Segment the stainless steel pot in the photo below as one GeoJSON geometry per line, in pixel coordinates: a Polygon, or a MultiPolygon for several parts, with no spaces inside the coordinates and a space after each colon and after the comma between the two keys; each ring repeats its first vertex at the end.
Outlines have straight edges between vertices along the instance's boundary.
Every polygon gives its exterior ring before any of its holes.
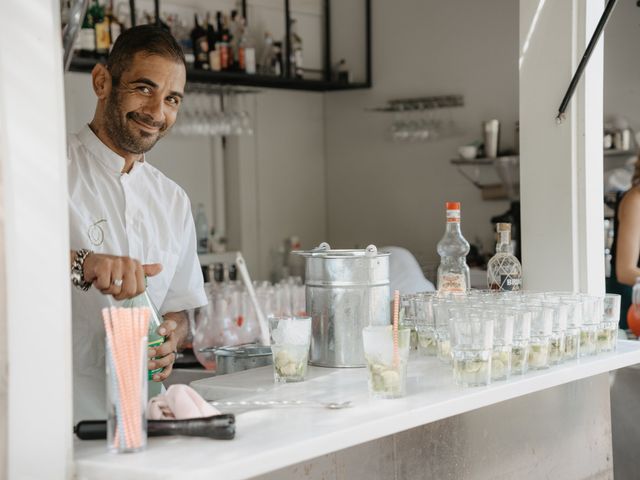
{"type": "Polygon", "coordinates": [[[246,345],[219,347],[211,347],[203,349],[200,351],[214,352],[216,356],[216,375],[220,375],[237,372],[249,369],[268,365],[272,364],[272,356],[271,347],[253,344],[246,344],[246,345]]]}
{"type": "Polygon", "coordinates": [[[312,317],[312,335],[310,355],[310,364],[331,367],[365,367],[364,352],[362,342],[362,328],[368,325],[389,324],[390,320],[389,263],[389,253],[378,251],[373,244],[362,250],[332,250],[326,242],[311,251],[295,252],[306,258],[305,276],[307,313],[312,317]]]}

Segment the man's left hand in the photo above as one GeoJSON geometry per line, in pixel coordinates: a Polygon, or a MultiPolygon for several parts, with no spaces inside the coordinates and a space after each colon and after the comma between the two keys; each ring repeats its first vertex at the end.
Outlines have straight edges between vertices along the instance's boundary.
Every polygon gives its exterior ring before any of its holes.
{"type": "Polygon", "coordinates": [[[153,381],[158,382],[164,381],[171,373],[176,358],[178,347],[184,340],[183,325],[179,325],[178,319],[167,319],[158,327],[157,332],[165,337],[164,343],[157,347],[148,349],[148,370],[154,370],[162,367],[164,370],[153,375],[153,381]]]}

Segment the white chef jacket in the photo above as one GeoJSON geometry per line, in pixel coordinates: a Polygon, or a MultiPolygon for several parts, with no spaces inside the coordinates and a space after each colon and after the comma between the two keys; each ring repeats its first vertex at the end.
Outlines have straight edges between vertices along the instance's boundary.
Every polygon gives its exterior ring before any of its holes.
{"type": "MultiPolygon", "coordinates": [[[[197,256],[195,228],[188,197],[180,187],[144,160],[135,163],[129,174],[121,174],[125,160],[103,144],[86,125],[77,135],[70,135],[68,142],[68,177],[70,224],[70,246],[73,251],[84,248],[100,253],[129,257],[139,260],[142,264],[159,263],[164,267],[161,273],[148,279],[148,293],[161,314],[198,307],[207,303],[201,270],[197,256]]],[[[101,308],[119,303],[92,287],[86,293],[72,287],[74,394],[74,420],[106,418],[106,407],[104,328],[101,313],[101,308]]]]}

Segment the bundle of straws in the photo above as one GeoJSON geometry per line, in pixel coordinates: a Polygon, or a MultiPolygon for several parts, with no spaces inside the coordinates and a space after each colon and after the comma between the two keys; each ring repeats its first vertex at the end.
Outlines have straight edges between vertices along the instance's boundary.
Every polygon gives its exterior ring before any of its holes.
{"type": "Polygon", "coordinates": [[[108,445],[119,451],[134,451],[146,445],[146,426],[144,422],[144,406],[147,394],[146,389],[146,349],[150,312],[148,308],[122,308],[110,307],[102,310],[107,342],[106,355],[110,372],[109,385],[112,393],[110,400],[114,403],[116,423],[113,445],[108,445]]]}

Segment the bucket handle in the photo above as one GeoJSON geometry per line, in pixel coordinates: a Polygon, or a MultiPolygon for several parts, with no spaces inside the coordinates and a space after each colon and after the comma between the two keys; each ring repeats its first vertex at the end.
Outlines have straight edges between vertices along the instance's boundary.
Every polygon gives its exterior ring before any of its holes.
{"type": "Polygon", "coordinates": [[[365,250],[365,255],[368,257],[373,257],[377,256],[378,250],[377,252],[377,248],[375,245],[371,244],[372,245],[368,245],[365,250]]]}
{"type": "Polygon", "coordinates": [[[322,242],[319,246],[314,249],[313,251],[326,251],[331,250],[331,249],[330,245],[326,242],[322,242]]]}

